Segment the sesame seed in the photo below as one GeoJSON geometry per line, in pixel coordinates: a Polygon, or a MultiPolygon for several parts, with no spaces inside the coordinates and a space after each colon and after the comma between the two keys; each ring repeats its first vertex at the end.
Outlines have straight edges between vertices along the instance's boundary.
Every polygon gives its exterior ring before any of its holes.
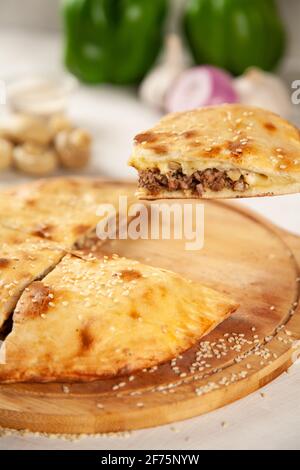
{"type": "Polygon", "coordinates": [[[176,428],[173,426],[171,426],[170,429],[172,432],[179,433],[180,432],[178,428],[176,428]]]}

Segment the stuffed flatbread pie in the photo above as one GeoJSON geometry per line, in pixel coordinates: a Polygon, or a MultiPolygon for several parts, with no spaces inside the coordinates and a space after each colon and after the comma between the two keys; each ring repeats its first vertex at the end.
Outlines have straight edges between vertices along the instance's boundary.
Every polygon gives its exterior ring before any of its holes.
{"type": "Polygon", "coordinates": [[[300,192],[300,134],[298,129],[277,115],[265,110],[249,106],[234,104],[199,109],[167,115],[153,128],[136,136],[133,154],[129,163],[139,171],[139,197],[147,199],[166,198],[223,198],[261,196],[300,192]]]}
{"type": "Polygon", "coordinates": [[[114,256],[109,259],[87,261],[67,254],[53,271],[40,281],[34,282],[26,288],[17,305],[13,318],[13,330],[5,339],[6,365],[0,365],[0,382],[88,381],[128,373],[167,361],[192,346],[196,341],[215,327],[237,308],[237,304],[223,294],[194,282],[190,282],[169,271],[144,265],[136,261],[114,256]]]}

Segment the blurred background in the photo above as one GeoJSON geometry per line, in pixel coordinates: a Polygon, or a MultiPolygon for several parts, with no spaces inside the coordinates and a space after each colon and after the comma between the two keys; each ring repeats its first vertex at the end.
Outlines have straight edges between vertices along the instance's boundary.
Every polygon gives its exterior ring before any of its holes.
{"type": "Polygon", "coordinates": [[[133,135],[154,124],[163,113],[225,102],[242,102],[266,107],[298,123],[300,105],[291,101],[292,93],[298,92],[294,81],[300,78],[299,24],[300,14],[300,2],[295,0],[94,0],[0,0],[0,170],[0,183],[5,184],[34,177],[69,173],[98,175],[115,178],[135,178],[134,172],[126,163],[131,150],[133,135]]]}

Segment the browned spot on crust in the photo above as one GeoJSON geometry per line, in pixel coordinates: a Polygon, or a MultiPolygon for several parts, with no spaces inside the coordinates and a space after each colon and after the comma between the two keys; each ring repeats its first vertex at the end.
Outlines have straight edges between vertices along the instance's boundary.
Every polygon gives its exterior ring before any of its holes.
{"type": "Polygon", "coordinates": [[[212,157],[217,157],[222,152],[222,148],[219,146],[216,146],[212,147],[203,151],[201,151],[201,155],[202,157],[203,153],[209,157],[214,158],[212,157]]]}
{"type": "Polygon", "coordinates": [[[85,233],[90,229],[89,225],[81,224],[77,226],[73,228],[74,234],[81,235],[85,233]]]}
{"type": "Polygon", "coordinates": [[[10,245],[17,245],[22,243],[23,239],[24,238],[19,236],[21,235],[15,232],[10,235],[9,241],[10,245]]]}
{"type": "Polygon", "coordinates": [[[91,187],[94,188],[99,189],[105,187],[105,185],[106,183],[100,180],[101,181],[96,181],[98,180],[94,181],[91,183],[91,187]]]}
{"type": "Polygon", "coordinates": [[[152,288],[148,288],[148,289],[144,291],[142,296],[144,301],[147,302],[151,302],[153,298],[153,292],[152,288]]]}
{"type": "Polygon", "coordinates": [[[271,132],[273,132],[277,130],[277,128],[274,124],[270,122],[267,122],[263,124],[265,128],[266,129],[271,132]]]}
{"type": "Polygon", "coordinates": [[[236,157],[240,157],[243,154],[244,148],[239,141],[235,142],[229,141],[227,144],[227,148],[230,152],[232,156],[236,157]]]}
{"type": "Polygon", "coordinates": [[[155,145],[148,147],[153,150],[156,154],[162,154],[167,153],[168,149],[165,145],[155,145]]]}
{"type": "Polygon", "coordinates": [[[190,130],[185,132],[184,131],[183,135],[186,139],[190,139],[198,136],[198,135],[197,131],[193,130],[190,130]]]}
{"type": "Polygon", "coordinates": [[[135,143],[139,143],[137,144],[144,143],[152,143],[157,141],[158,140],[158,136],[155,133],[151,132],[144,132],[146,133],[141,133],[135,136],[135,143]]]}
{"type": "Polygon", "coordinates": [[[41,281],[35,281],[25,290],[16,308],[14,316],[14,321],[20,322],[29,319],[33,319],[39,317],[41,314],[46,313],[49,307],[49,303],[54,300],[51,295],[51,291],[49,287],[44,285],[41,281]]]}
{"type": "Polygon", "coordinates": [[[26,201],[26,205],[30,207],[32,207],[36,206],[36,201],[37,203],[36,199],[27,199],[26,201]]]}
{"type": "Polygon", "coordinates": [[[159,286],[159,291],[162,297],[165,297],[167,294],[167,289],[163,286],[159,286]]]}
{"type": "Polygon", "coordinates": [[[10,260],[6,258],[0,258],[0,268],[5,268],[10,264],[10,260]]]}
{"type": "Polygon", "coordinates": [[[94,341],[94,339],[90,332],[89,328],[88,327],[84,327],[79,333],[80,341],[80,352],[84,352],[88,351],[91,347],[94,341]]]}
{"type": "Polygon", "coordinates": [[[53,226],[52,226],[49,224],[42,224],[38,226],[32,231],[32,235],[37,236],[44,239],[51,239],[51,231],[53,230],[53,226]]]}
{"type": "Polygon", "coordinates": [[[138,319],[142,317],[141,316],[136,310],[132,310],[130,313],[130,317],[134,319],[138,319]]]}
{"type": "Polygon", "coordinates": [[[141,274],[139,271],[135,270],[122,270],[120,273],[120,277],[123,281],[128,282],[141,278],[141,274]]]}
{"type": "Polygon", "coordinates": [[[73,179],[69,179],[65,182],[70,186],[77,187],[81,184],[80,181],[80,180],[73,179]]]}

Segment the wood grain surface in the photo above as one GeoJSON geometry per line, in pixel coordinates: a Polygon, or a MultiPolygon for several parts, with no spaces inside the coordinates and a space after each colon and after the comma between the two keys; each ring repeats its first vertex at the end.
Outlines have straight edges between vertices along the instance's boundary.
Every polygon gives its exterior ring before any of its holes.
{"type": "MultiPolygon", "coordinates": [[[[237,203],[223,203],[212,201],[200,202],[205,208],[205,236],[203,249],[196,251],[185,251],[186,240],[115,240],[106,242],[101,249],[107,254],[117,253],[152,265],[170,269],[183,275],[229,294],[241,304],[238,311],[186,353],[170,363],[127,377],[123,377],[86,384],[34,384],[0,385],[0,426],[34,431],[54,433],[92,433],[120,431],[142,428],[168,423],[202,414],[239,399],[268,383],[289,367],[299,354],[300,325],[299,288],[300,241],[297,237],[278,229],[253,213],[240,209],[237,203]]],[[[190,201],[194,206],[198,201],[190,201]]]]}

